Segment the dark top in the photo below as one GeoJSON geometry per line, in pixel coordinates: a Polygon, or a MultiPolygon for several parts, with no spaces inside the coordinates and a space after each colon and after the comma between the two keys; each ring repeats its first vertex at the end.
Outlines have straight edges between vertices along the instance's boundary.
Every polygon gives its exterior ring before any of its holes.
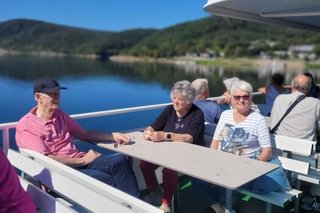
{"type": "Polygon", "coordinates": [[[189,111],[184,117],[180,118],[176,115],[176,112],[173,105],[168,105],[151,126],[155,131],[161,131],[177,133],[186,134],[190,134],[193,138],[193,144],[204,146],[205,145],[204,140],[204,118],[203,113],[196,105],[192,104],[192,106],[189,111]]]}

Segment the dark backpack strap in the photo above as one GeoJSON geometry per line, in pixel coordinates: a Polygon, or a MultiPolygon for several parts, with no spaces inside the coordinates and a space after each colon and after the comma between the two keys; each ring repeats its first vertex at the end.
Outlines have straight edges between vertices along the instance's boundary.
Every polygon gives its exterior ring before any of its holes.
{"type": "Polygon", "coordinates": [[[289,113],[296,105],[306,97],[305,95],[302,95],[298,97],[295,101],[295,102],[290,105],[290,106],[278,122],[270,131],[271,134],[274,134],[275,131],[278,127],[282,121],[289,113]]]}

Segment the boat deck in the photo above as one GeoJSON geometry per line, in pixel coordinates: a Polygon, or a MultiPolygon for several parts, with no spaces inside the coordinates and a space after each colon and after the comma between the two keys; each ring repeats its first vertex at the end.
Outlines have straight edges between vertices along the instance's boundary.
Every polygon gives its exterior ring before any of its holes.
{"type": "MultiPolygon", "coordinates": [[[[214,211],[209,209],[199,197],[201,197],[197,194],[195,194],[191,193],[191,188],[187,188],[179,191],[179,199],[178,209],[176,209],[175,213],[214,213],[214,211]]],[[[252,198],[251,198],[247,201],[241,200],[245,197],[244,196],[239,194],[237,197],[236,204],[235,202],[234,209],[235,209],[237,213],[250,213],[265,212],[266,204],[266,203],[256,199],[252,198]]],[[[272,213],[289,213],[291,209],[286,209],[276,206],[272,206],[272,213]]],[[[299,212],[303,213],[302,211],[299,212]]]]}
{"type": "MultiPolygon", "coordinates": [[[[179,182],[185,184],[189,186],[179,190],[175,197],[179,199],[175,204],[175,213],[214,213],[214,211],[209,208],[205,204],[203,200],[201,200],[201,196],[199,196],[199,193],[194,193],[194,190],[191,189],[192,185],[191,186],[182,178],[179,182]]],[[[253,198],[246,199],[245,195],[238,194],[234,207],[237,213],[249,213],[266,212],[266,203],[260,200],[253,198]]],[[[291,206],[290,203],[287,208],[283,208],[276,206],[272,205],[272,213],[288,213],[293,212],[293,202],[291,206]]],[[[316,211],[307,211],[300,208],[300,213],[313,213],[316,211]]]]}

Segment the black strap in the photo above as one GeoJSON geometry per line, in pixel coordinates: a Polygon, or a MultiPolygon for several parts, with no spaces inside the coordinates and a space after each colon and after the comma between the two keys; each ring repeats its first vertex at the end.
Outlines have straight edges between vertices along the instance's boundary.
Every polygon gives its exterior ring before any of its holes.
{"type": "Polygon", "coordinates": [[[293,104],[290,105],[290,106],[278,122],[270,131],[271,134],[274,134],[275,131],[278,127],[282,121],[289,113],[296,105],[306,97],[305,95],[302,95],[298,97],[293,104]]]}

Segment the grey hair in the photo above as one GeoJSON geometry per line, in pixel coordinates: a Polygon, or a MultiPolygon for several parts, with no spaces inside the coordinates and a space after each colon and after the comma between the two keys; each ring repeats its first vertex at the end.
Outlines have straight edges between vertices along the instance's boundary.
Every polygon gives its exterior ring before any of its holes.
{"type": "Polygon", "coordinates": [[[196,97],[200,95],[206,90],[208,89],[208,80],[204,78],[199,78],[195,80],[192,83],[192,85],[195,89],[196,93],[196,97]]]}
{"type": "Polygon", "coordinates": [[[234,94],[237,89],[239,89],[243,91],[248,92],[250,97],[252,97],[253,89],[250,83],[247,82],[243,80],[240,80],[232,84],[231,89],[230,88],[231,95],[235,95],[234,94]]]}
{"type": "Polygon", "coordinates": [[[307,94],[311,88],[312,84],[312,81],[310,77],[304,75],[305,76],[302,76],[307,78],[307,80],[305,79],[301,79],[301,77],[302,75],[299,75],[293,79],[291,85],[292,89],[295,89],[305,94],[307,94]]]}
{"type": "Polygon", "coordinates": [[[179,81],[175,83],[171,90],[170,96],[172,100],[173,99],[173,95],[176,93],[180,94],[188,99],[187,100],[187,101],[189,104],[192,103],[195,98],[196,91],[195,90],[195,89],[189,81],[185,80],[181,81],[179,81]]]}

